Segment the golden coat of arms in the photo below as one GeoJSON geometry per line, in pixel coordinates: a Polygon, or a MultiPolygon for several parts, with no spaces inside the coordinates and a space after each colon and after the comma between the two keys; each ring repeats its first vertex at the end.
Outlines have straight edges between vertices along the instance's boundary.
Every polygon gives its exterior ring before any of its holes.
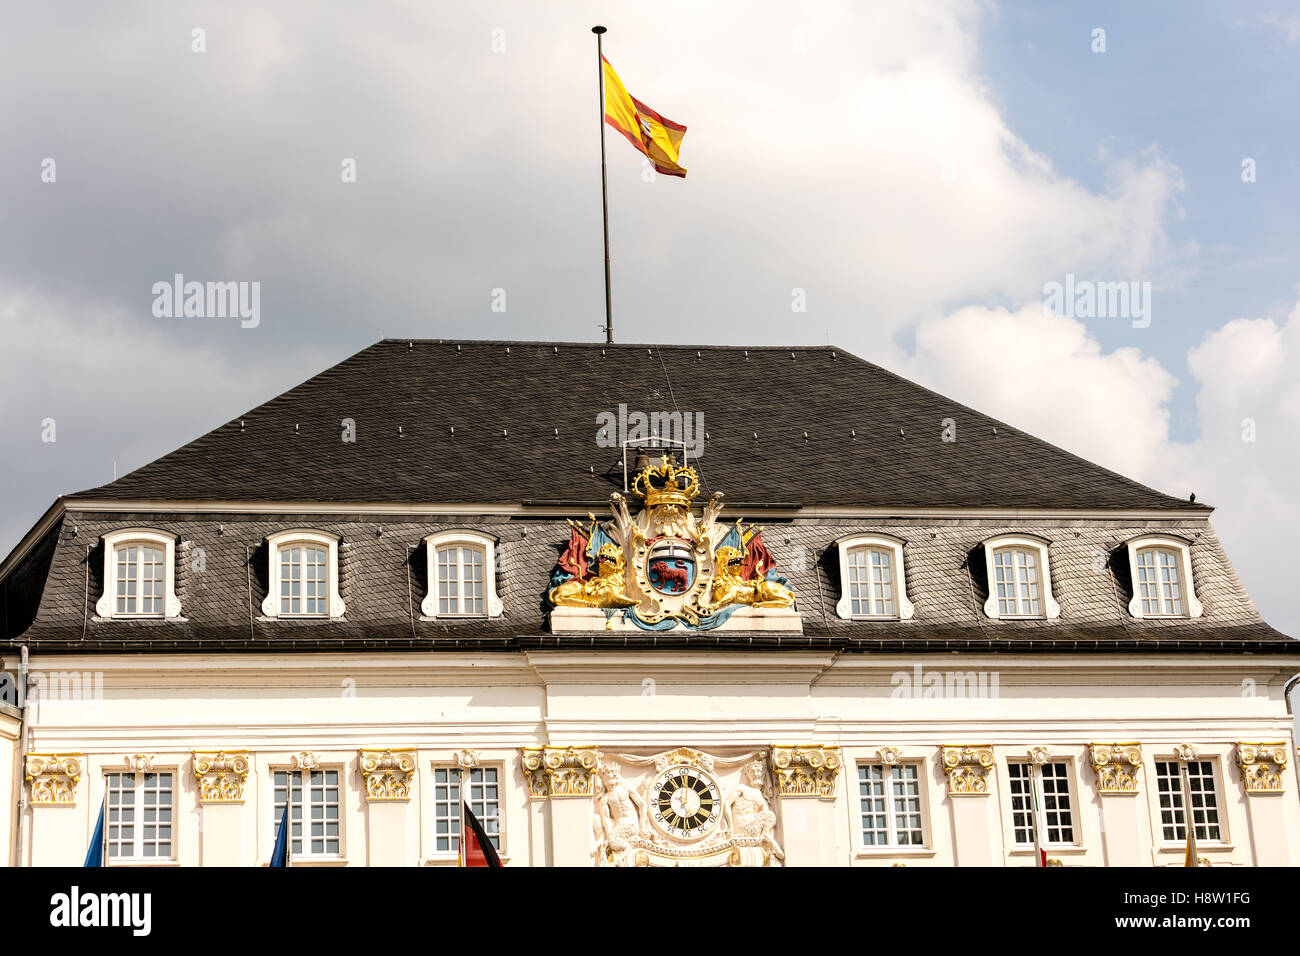
{"type": "MultiPolygon", "coordinates": [[[[700,630],[721,627],[740,609],[751,609],[747,618],[770,618],[767,624],[800,631],[794,593],[787,580],[775,572],[775,560],[762,541],[761,528],[745,527],[739,520],[730,527],[716,521],[723,507],[721,491],[711,496],[698,519],[691,506],[700,489],[697,471],[666,456],[657,464],[650,464],[634,477],[630,487],[644,505],[634,517],[623,494],[617,492],[610,497],[612,520],[602,525],[592,515],[589,528],[570,522],[571,538],[553,573],[547,599],[557,609],[598,609],[608,624],[615,619],[644,630],[666,630],[680,625],[700,630]]],[[[552,629],[582,629],[590,615],[552,613],[552,629]]]]}

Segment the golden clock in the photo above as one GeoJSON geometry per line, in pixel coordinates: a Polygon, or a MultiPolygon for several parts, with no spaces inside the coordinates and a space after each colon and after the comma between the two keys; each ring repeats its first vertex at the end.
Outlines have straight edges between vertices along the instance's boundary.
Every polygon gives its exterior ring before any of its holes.
{"type": "Polygon", "coordinates": [[[723,810],[720,787],[710,774],[694,766],[679,764],[666,769],[655,778],[650,789],[651,804],[650,815],[656,826],[670,836],[687,840],[698,839],[710,832],[720,819],[723,810]]]}

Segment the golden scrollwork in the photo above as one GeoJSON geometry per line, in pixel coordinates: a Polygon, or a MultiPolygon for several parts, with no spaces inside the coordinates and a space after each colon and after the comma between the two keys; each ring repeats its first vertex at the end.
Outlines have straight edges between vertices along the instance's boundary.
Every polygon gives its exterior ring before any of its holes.
{"type": "Polygon", "coordinates": [[[250,759],[248,751],[192,751],[192,757],[195,777],[199,791],[198,796],[200,803],[239,803],[244,801],[244,789],[250,766],[250,759]]]}
{"type": "Polygon", "coordinates": [[[409,801],[411,785],[416,773],[416,758],[414,752],[375,748],[359,750],[359,765],[366,787],[367,801],[409,801]]]}
{"type": "Polygon", "coordinates": [[[549,592],[549,601],[556,607],[585,607],[605,608],[628,607],[637,604],[637,599],[626,596],[625,560],[622,549],[612,542],[607,542],[598,549],[596,573],[582,580],[575,578],[561,583],[549,592]]]}
{"type": "Polygon", "coordinates": [[[153,761],[156,759],[155,755],[149,754],[134,754],[126,757],[124,762],[127,771],[132,773],[147,772],[152,770],[153,761]]]}
{"type": "Polygon", "coordinates": [[[771,766],[780,797],[809,797],[834,798],[836,782],[842,762],[839,746],[807,745],[803,746],[772,746],[771,751],[771,766]]]}
{"type": "Polygon", "coordinates": [[[1237,759],[1247,793],[1284,793],[1283,775],[1286,767],[1287,755],[1285,743],[1254,743],[1238,742],[1237,747],[1237,759]]]}
{"type": "Polygon", "coordinates": [[[1109,744],[1093,743],[1089,747],[1090,760],[1098,782],[1098,793],[1103,794],[1122,794],[1131,795],[1138,793],[1138,778],[1142,763],[1141,743],[1113,743],[1109,744]]]}
{"type": "Polygon", "coordinates": [[[521,748],[522,766],[529,785],[530,799],[589,797],[593,796],[593,784],[599,761],[599,755],[594,745],[585,746],[521,748]]]}
{"type": "Polygon", "coordinates": [[[941,747],[943,768],[948,780],[948,796],[972,796],[989,794],[987,777],[994,764],[992,745],[945,745],[941,747]]]}
{"type": "Polygon", "coordinates": [[[82,773],[82,755],[28,753],[25,762],[25,778],[30,786],[32,806],[53,805],[67,805],[75,803],[76,788],[82,773]]]}

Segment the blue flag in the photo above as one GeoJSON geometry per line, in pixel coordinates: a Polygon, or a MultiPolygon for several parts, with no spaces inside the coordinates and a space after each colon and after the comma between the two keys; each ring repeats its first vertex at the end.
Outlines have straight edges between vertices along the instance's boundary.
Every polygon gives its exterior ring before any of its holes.
{"type": "Polygon", "coordinates": [[[279,827],[269,867],[288,867],[288,835],[290,827],[289,817],[290,802],[287,798],[285,808],[279,827]]]}
{"type": "Polygon", "coordinates": [[[102,803],[97,822],[83,866],[88,868],[92,867],[99,868],[104,866],[104,824],[106,797],[102,803]]]}

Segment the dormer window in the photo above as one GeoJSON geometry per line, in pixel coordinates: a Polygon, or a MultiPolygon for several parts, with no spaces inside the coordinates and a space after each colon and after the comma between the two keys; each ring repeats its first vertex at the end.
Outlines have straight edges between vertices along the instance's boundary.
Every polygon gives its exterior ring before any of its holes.
{"type": "Polygon", "coordinates": [[[1132,576],[1133,596],[1129,606],[1130,613],[1137,618],[1193,618],[1202,616],[1203,609],[1194,592],[1189,543],[1173,536],[1146,535],[1128,540],[1127,545],[1132,576]]]}
{"type": "Polygon", "coordinates": [[[278,533],[268,538],[269,582],[268,595],[262,606],[263,615],[276,618],[337,618],[343,616],[345,607],[338,590],[338,536],[308,530],[293,530],[278,533]]]}
{"type": "Polygon", "coordinates": [[[104,535],[104,592],[96,604],[96,614],[102,618],[175,618],[180,616],[180,603],[175,593],[175,537],[167,533],[146,529],[128,529],[104,535]]]}
{"type": "Polygon", "coordinates": [[[1052,595],[1048,547],[1049,542],[1036,536],[1022,535],[1001,535],[984,542],[990,596],[985,605],[985,613],[993,619],[1050,619],[1059,617],[1060,609],[1052,595]]]}
{"type": "Polygon", "coordinates": [[[495,540],[489,536],[469,531],[447,531],[425,537],[426,557],[429,579],[429,591],[421,606],[422,613],[428,618],[480,618],[499,617],[504,610],[495,590],[495,540]]]}
{"type": "Polygon", "coordinates": [[[852,535],[838,541],[841,575],[841,596],[836,608],[838,617],[857,620],[908,620],[914,615],[914,609],[907,597],[903,558],[903,541],[890,535],[852,535]]]}

